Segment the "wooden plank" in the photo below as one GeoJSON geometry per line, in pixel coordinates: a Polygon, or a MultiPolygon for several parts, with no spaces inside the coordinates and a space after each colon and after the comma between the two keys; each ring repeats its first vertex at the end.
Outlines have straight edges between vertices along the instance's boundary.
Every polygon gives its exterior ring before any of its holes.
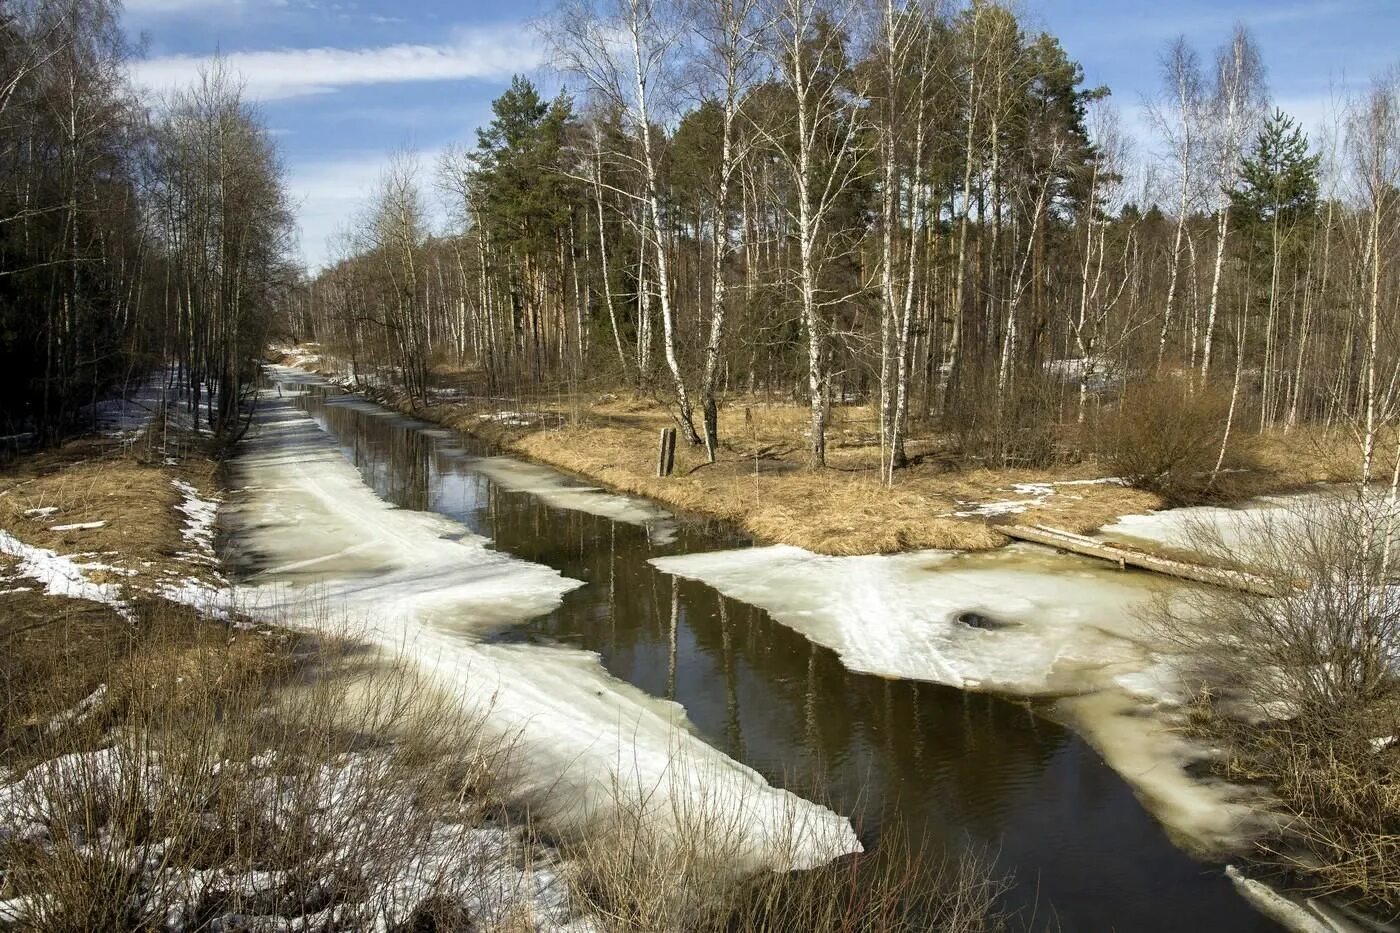
{"type": "Polygon", "coordinates": [[[1052,527],[1007,524],[996,526],[996,530],[1012,538],[1114,563],[1121,569],[1132,567],[1177,578],[1269,596],[1277,595],[1277,589],[1264,579],[1252,574],[1201,565],[1149,554],[1052,527]]]}
{"type": "Polygon", "coordinates": [[[661,431],[658,458],[657,476],[662,478],[670,476],[674,468],[674,458],[677,432],[675,428],[663,428],[661,431]]]}

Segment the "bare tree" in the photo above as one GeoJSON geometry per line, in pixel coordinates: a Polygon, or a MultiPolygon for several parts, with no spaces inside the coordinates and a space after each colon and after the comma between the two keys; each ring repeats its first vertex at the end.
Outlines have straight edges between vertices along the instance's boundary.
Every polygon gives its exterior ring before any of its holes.
{"type": "Polygon", "coordinates": [[[1388,311],[1383,286],[1388,257],[1393,255],[1396,226],[1393,214],[1400,202],[1400,80],[1394,72],[1376,84],[1352,114],[1348,133],[1361,212],[1357,218],[1362,230],[1360,251],[1364,276],[1358,299],[1358,317],[1364,322],[1365,338],[1361,395],[1363,403],[1362,428],[1362,483],[1371,480],[1378,433],[1383,421],[1391,414],[1395,400],[1395,379],[1382,386],[1382,330],[1393,317],[1388,311]]]}
{"type": "Polygon", "coordinates": [[[1226,194],[1235,187],[1244,146],[1258,122],[1265,100],[1263,67],[1253,40],[1243,25],[1237,25],[1229,44],[1220,50],[1217,58],[1216,83],[1210,110],[1212,134],[1212,180],[1218,201],[1216,247],[1210,296],[1204,330],[1200,373],[1203,380],[1208,376],[1211,364],[1227,241],[1230,233],[1230,204],[1226,194]]]}
{"type": "Polygon", "coordinates": [[[636,140],[643,183],[643,235],[652,237],[662,328],[663,350],[677,400],[676,420],[687,441],[698,445],[702,441],[694,425],[692,406],[676,350],[676,324],[670,266],[661,201],[659,158],[655,150],[654,125],[656,101],[670,90],[664,86],[673,74],[681,27],[669,0],[610,0],[607,15],[599,15],[586,0],[570,0],[561,8],[552,37],[559,60],[565,69],[582,77],[600,99],[623,114],[636,140]]]}
{"type": "Polygon", "coordinates": [[[798,242],[798,294],[807,347],[807,376],[810,410],[808,455],[812,466],[825,465],[826,431],[830,401],[830,327],[828,311],[830,300],[823,287],[822,272],[835,251],[828,226],[835,206],[866,170],[860,157],[863,116],[842,83],[846,66],[843,31],[853,10],[822,0],[770,0],[767,51],[789,102],[788,126],[760,128],[782,160],[793,184],[795,205],[788,209],[798,242]]]}
{"type": "Polygon", "coordinates": [[[705,447],[711,464],[717,457],[718,421],[716,394],[724,332],[727,291],[726,267],[736,248],[731,219],[731,191],[736,173],[749,148],[739,132],[739,110],[746,93],[751,89],[758,66],[760,24],[756,18],[760,0],[692,0],[698,37],[702,48],[701,60],[714,85],[721,116],[720,159],[711,225],[712,234],[710,276],[710,329],[705,347],[701,390],[705,447]]]}
{"type": "Polygon", "coordinates": [[[1180,269],[1186,225],[1197,196],[1196,185],[1197,164],[1201,157],[1201,126],[1204,104],[1203,82],[1197,55],[1182,36],[1176,39],[1169,47],[1163,62],[1167,101],[1162,105],[1150,104],[1149,112],[1169,146],[1172,170],[1177,174],[1176,214],[1168,268],[1168,284],[1163,311],[1156,358],[1161,361],[1165,352],[1179,290],[1180,269]]]}

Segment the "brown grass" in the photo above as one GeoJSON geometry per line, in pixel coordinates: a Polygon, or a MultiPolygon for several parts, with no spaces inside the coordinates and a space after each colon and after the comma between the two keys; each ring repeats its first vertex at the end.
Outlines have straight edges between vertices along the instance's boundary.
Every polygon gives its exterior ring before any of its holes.
{"type": "MultiPolygon", "coordinates": [[[[915,461],[890,488],[879,481],[879,446],[868,408],[839,406],[834,413],[827,469],[813,470],[804,465],[806,411],[797,405],[728,405],[720,411],[721,448],[717,464],[706,464],[702,448],[678,447],[675,475],[662,479],[654,475],[658,431],[672,422],[663,406],[634,399],[608,398],[589,407],[581,422],[558,428],[519,428],[484,420],[464,406],[436,405],[413,413],[485,439],[538,461],[569,471],[619,491],[646,496],[675,509],[730,521],[765,542],[790,544],[831,555],[890,553],[927,548],[978,550],[998,547],[1006,541],[985,518],[952,515],[973,510],[980,504],[1029,498],[1012,488],[1015,484],[1098,478],[1094,463],[1061,469],[954,469],[931,452],[938,446],[933,438],[915,438],[908,447],[915,461]]],[[[1017,520],[1054,524],[1082,534],[1122,514],[1145,511],[1161,505],[1157,496],[1113,484],[1071,486],[1017,516],[1017,520]]]]}
{"type": "MultiPolygon", "coordinates": [[[[674,476],[661,480],[654,475],[659,430],[674,424],[669,406],[626,390],[599,393],[563,392],[522,399],[439,401],[417,407],[394,389],[366,392],[382,403],[621,491],[648,497],[675,509],[730,521],[764,542],[790,544],[832,555],[890,553],[923,548],[991,549],[1009,540],[995,531],[998,523],[1045,524],[1086,535],[1121,516],[1167,507],[1167,499],[1159,492],[1111,483],[1062,487],[1040,504],[998,517],[958,516],[987,504],[1031,498],[1013,488],[1019,484],[1097,479],[1116,475],[1115,464],[1094,454],[1099,442],[1070,443],[1080,454],[1047,468],[991,468],[962,449],[954,435],[917,431],[905,442],[910,464],[899,472],[893,489],[879,481],[880,446],[877,415],[870,405],[834,405],[828,432],[827,468],[813,471],[806,466],[807,406],[757,397],[734,397],[721,404],[719,415],[721,445],[717,464],[706,464],[703,449],[679,445],[674,476]],[[529,425],[503,423],[488,417],[495,410],[523,411],[532,418],[529,425]]],[[[1305,425],[1256,437],[1238,423],[1226,466],[1249,466],[1224,473],[1210,489],[1210,500],[1225,503],[1259,495],[1295,491],[1315,483],[1355,480],[1359,461],[1358,440],[1344,428],[1328,429],[1305,425]]],[[[1376,472],[1388,475],[1398,445],[1388,436],[1378,446],[1376,472]]],[[[312,369],[336,379],[335,359],[324,355],[312,369]]],[[[470,382],[462,372],[444,372],[450,382],[470,382]]],[[[1064,427],[1067,439],[1079,435],[1074,425],[1064,427]]]]}
{"type": "MultiPolygon", "coordinates": [[[[203,577],[206,568],[177,559],[190,545],[180,536],[185,517],[174,509],[183,497],[172,481],[180,480],[200,489],[212,489],[218,463],[196,444],[162,445],[155,436],[143,436],[131,444],[108,439],[82,439],[21,459],[0,475],[0,526],[29,545],[53,550],[61,554],[95,554],[100,562],[136,575],[111,575],[111,580],[152,583],[171,575],[203,577]],[[101,527],[55,531],[54,526],[80,525],[104,521],[101,527]]],[[[110,582],[99,569],[88,576],[96,582],[110,582]]]]}

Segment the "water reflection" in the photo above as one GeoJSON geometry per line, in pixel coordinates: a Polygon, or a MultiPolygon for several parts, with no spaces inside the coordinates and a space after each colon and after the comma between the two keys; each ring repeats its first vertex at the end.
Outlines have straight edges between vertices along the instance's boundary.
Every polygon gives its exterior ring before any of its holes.
{"type": "Polygon", "coordinates": [[[531,623],[521,634],[596,650],[609,672],[655,695],[679,701],[705,739],[779,784],[806,790],[816,781],[834,810],[856,816],[863,840],[870,846],[893,821],[906,829],[914,844],[936,852],[970,846],[996,850],[1000,867],[1017,875],[1007,901],[1027,927],[1087,931],[1260,931],[1277,929],[1241,901],[1216,866],[1202,865],[1175,848],[1125,785],[1083,741],[1026,705],[931,684],[891,680],[848,672],[836,657],[751,606],[728,599],[703,584],[662,574],[646,562],[650,557],[743,545],[744,540],[723,529],[683,523],[674,542],[658,545],[645,527],[544,505],[529,493],[505,491],[472,467],[489,450],[351,400],[311,397],[306,406],[380,495],[401,507],[441,512],[492,538],[498,550],[550,566],[589,584],[566,595],[560,609],[531,623]]]}

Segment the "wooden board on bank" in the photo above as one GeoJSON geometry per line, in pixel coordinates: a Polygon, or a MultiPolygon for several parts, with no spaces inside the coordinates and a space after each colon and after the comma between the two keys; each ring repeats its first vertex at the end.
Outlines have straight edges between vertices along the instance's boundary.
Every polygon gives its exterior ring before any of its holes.
{"type": "Polygon", "coordinates": [[[1276,595],[1276,588],[1263,578],[1244,572],[1211,567],[1153,555],[1064,530],[1041,525],[1032,526],[1008,524],[996,526],[996,530],[1012,538],[1114,563],[1121,569],[1132,567],[1177,578],[1269,596],[1276,595]]]}

